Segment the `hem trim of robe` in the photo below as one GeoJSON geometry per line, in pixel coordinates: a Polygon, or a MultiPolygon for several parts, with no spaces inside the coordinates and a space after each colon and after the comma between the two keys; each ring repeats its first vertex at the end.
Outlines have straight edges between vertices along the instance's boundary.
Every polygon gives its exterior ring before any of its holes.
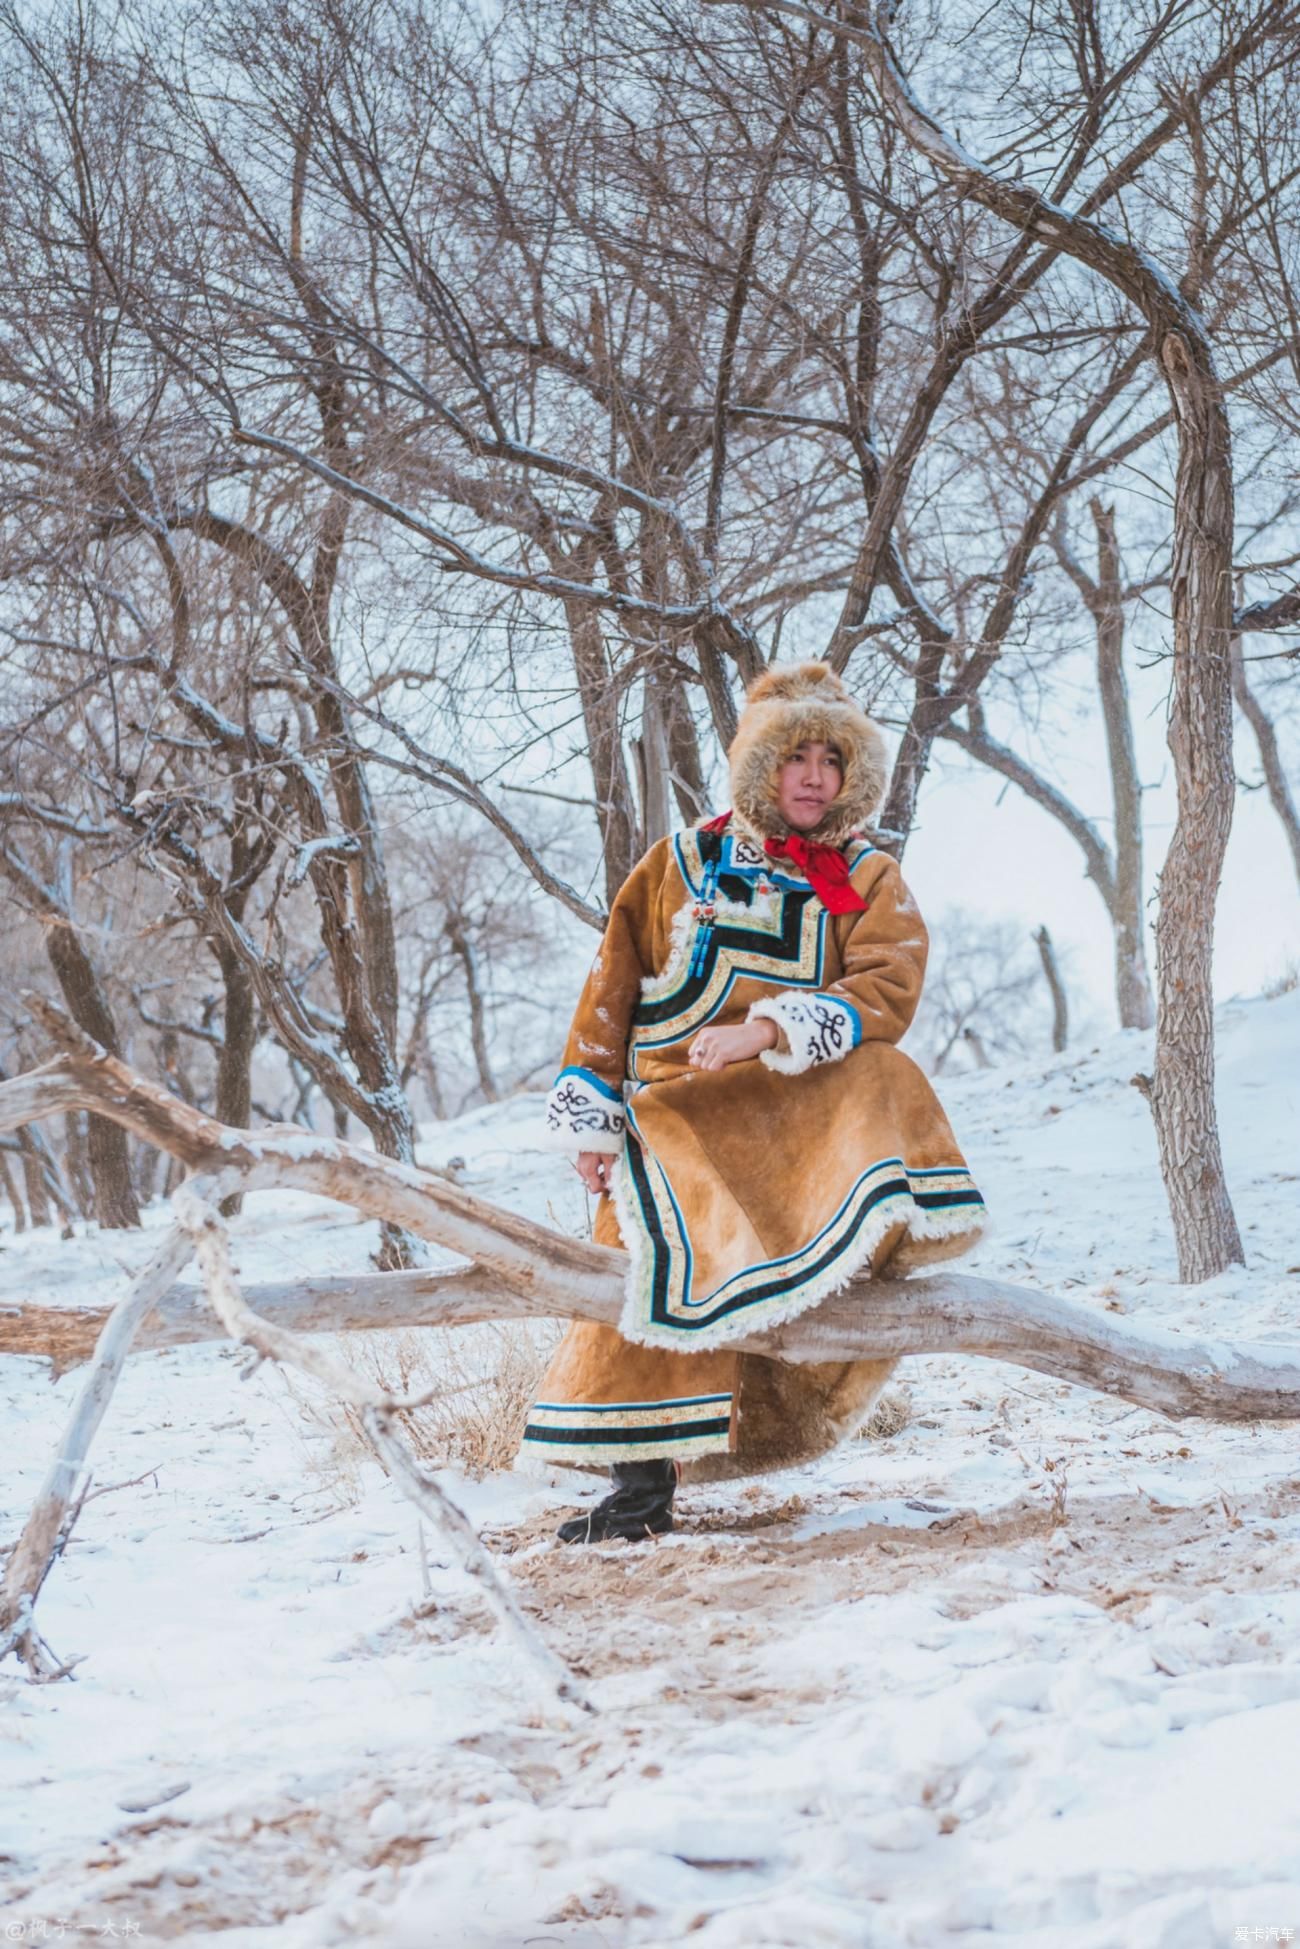
{"type": "Polygon", "coordinates": [[[730,1450],[734,1396],[724,1392],[647,1402],[533,1404],[528,1415],[520,1454],[541,1462],[576,1463],[600,1468],[613,1462],[661,1458],[667,1454],[682,1459],[730,1450]]]}
{"type": "Polygon", "coordinates": [[[848,1283],[866,1265],[885,1236],[903,1218],[907,1228],[895,1258],[901,1269],[966,1250],[987,1230],[985,1202],[965,1165],[911,1167],[898,1157],[879,1160],[861,1173],[833,1217],[806,1245],[778,1260],[757,1262],[732,1275],[714,1292],[695,1302],[690,1294],[693,1259],[688,1232],[665,1170],[639,1136],[630,1104],[628,1142],[610,1188],[629,1261],[625,1302],[617,1329],[625,1339],[641,1345],[710,1348],[790,1321],[848,1283]]]}

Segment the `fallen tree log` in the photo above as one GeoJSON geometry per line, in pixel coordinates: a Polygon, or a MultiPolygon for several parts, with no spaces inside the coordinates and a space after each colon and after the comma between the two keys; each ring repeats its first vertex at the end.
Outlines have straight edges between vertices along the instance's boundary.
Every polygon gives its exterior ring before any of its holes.
{"type": "MultiPolygon", "coordinates": [[[[248,1302],[262,1317],[302,1333],[459,1324],[505,1317],[578,1318],[615,1323],[621,1307],[625,1254],[565,1235],[491,1203],[447,1179],[290,1125],[249,1132],[226,1126],[188,1106],[104,1052],[43,997],[28,1003],[63,1053],[41,1068],[0,1085],[0,1130],[72,1108],[93,1109],[182,1160],[221,1198],[233,1189],[288,1188],[317,1192],[453,1251],[470,1262],[460,1267],[303,1280],[250,1289],[248,1302]]],[[[796,1362],[956,1353],[1008,1361],[1172,1415],[1235,1420],[1300,1418],[1300,1344],[1246,1344],[1172,1332],[1003,1281],[944,1271],[897,1280],[856,1279],[806,1315],[735,1345],[796,1362]]],[[[106,1316],[104,1309],[21,1308],[0,1310],[0,1351],[45,1354],[64,1367],[84,1358],[106,1316]]],[[[133,1341],[137,1351],[226,1336],[195,1288],[177,1286],[159,1301],[133,1341]]]]}
{"type": "MultiPolygon", "coordinates": [[[[31,1619],[35,1596],[69,1531],[87,1451],[128,1352],[224,1336],[252,1347],[259,1359],[289,1360],[362,1409],[363,1424],[401,1489],[438,1523],[464,1570],[479,1581],[501,1622],[530,1652],[554,1696],[585,1706],[580,1689],[539,1642],[462,1516],[402,1446],[393,1415],[409,1403],[386,1396],[304,1335],[368,1328],[455,1324],[517,1316],[618,1320],[625,1265],[623,1253],[568,1237],[477,1197],[445,1177],[288,1125],[253,1132],[228,1127],[184,1104],[106,1053],[49,1002],[30,997],[30,1006],[61,1051],[50,1063],[0,1086],[0,1133],[69,1109],[92,1109],[181,1160],[191,1174],[171,1200],[177,1228],[115,1308],[13,1308],[0,1311],[0,1351],[47,1354],[59,1368],[90,1358],[90,1371],[27,1525],[9,1558],[0,1599],[0,1648],[17,1647],[37,1677],[65,1672],[39,1638],[31,1619]],[[468,1263],[441,1270],[305,1280],[239,1292],[217,1206],[229,1193],[273,1187],[316,1192],[441,1246],[468,1263]],[[174,1282],[191,1254],[199,1260],[203,1292],[174,1282]]],[[[1239,1344],[1128,1322],[1071,1301],[996,1280],[941,1272],[902,1280],[857,1279],[810,1312],[738,1347],[798,1362],[955,1352],[1005,1360],[1169,1414],[1233,1420],[1300,1417],[1300,1345],[1239,1344]]]]}
{"type": "MultiPolygon", "coordinates": [[[[1200,1417],[1226,1421],[1300,1418],[1300,1343],[1237,1343],[1125,1320],[1083,1304],[994,1279],[951,1272],[896,1279],[859,1280],[799,1319],[760,1337],[739,1340],[736,1346],[798,1362],[957,1353],[1001,1360],[1122,1398],[1172,1417],[1200,1417]]],[[[321,1276],[246,1288],[247,1303],[267,1322],[299,1333],[321,1333],[457,1326],[504,1318],[556,1316],[555,1300],[522,1294],[479,1266],[386,1273],[321,1276]]],[[[0,1353],[47,1356],[60,1372],[88,1358],[108,1314],[105,1309],[29,1306],[0,1309],[0,1353]]],[[[133,1351],[143,1352],[228,1338],[199,1288],[179,1282],[158,1301],[135,1335],[133,1351]]],[[[606,1290],[562,1309],[566,1316],[617,1324],[622,1302],[621,1272],[605,1273],[606,1290]]]]}

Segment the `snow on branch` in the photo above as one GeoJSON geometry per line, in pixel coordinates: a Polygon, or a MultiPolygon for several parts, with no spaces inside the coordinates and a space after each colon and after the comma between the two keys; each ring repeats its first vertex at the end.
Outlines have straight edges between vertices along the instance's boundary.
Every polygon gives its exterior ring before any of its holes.
{"type": "Polygon", "coordinates": [[[359,841],[354,834],[334,834],[326,833],[309,841],[298,849],[285,875],[285,885],[291,888],[302,885],[316,859],[325,858],[337,860],[358,855],[360,851],[359,841]]]}
{"type": "Polygon", "coordinates": [[[1262,632],[1295,628],[1300,628],[1300,587],[1296,587],[1272,599],[1259,601],[1236,610],[1233,616],[1233,629],[1242,632],[1262,632]]]}

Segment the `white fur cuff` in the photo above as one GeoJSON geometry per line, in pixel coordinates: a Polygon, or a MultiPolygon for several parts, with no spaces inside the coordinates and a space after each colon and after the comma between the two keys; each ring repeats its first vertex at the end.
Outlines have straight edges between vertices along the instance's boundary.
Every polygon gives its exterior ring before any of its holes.
{"type": "Polygon", "coordinates": [[[787,1074],[799,1074],[818,1064],[840,1060],[861,1041],[861,1019],[851,1003],[826,993],[786,993],[754,1002],[748,1012],[747,1020],[766,1019],[776,1023],[781,1040],[775,1048],[760,1052],[760,1059],[770,1067],[787,1074]]]}
{"type": "Polygon", "coordinates": [[[586,1150],[615,1156],[624,1149],[626,1120],[622,1093],[589,1071],[573,1066],[561,1071],[546,1101],[543,1146],[575,1155],[586,1150]]]}

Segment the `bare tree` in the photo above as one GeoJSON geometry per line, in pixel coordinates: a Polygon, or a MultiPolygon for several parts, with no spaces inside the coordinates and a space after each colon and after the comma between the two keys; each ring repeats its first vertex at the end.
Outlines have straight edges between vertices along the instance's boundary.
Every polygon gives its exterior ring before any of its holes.
{"type": "Polygon", "coordinates": [[[1058,1053],[1064,1051],[1068,1044],[1069,1030],[1068,996],[1053,942],[1046,926],[1041,925],[1034,936],[1053,1006],[1052,1048],[1058,1053]]]}
{"type": "MultiPolygon", "coordinates": [[[[50,963],[73,1018],[84,1031],[114,1055],[122,1054],[115,1018],[102,982],[74,917],[70,862],[65,848],[59,873],[39,869],[18,848],[10,833],[0,845],[0,869],[17,898],[40,922],[50,963]]],[[[106,1228],[127,1228],[139,1225],[140,1213],[133,1184],[126,1135],[122,1128],[94,1115],[89,1120],[87,1160],[93,1186],[95,1218],[106,1228]]]]}
{"type": "Polygon", "coordinates": [[[966,908],[947,908],[936,918],[932,931],[933,946],[923,997],[909,1042],[932,1075],[948,1074],[965,1053],[978,1068],[1031,1053],[1045,1030],[1040,1007],[1042,977],[1023,928],[1012,920],[992,920],[966,908]]]}
{"type": "Polygon", "coordinates": [[[1073,837],[1084,855],[1085,870],[1104,902],[1113,934],[1116,1006],[1122,1028],[1149,1029],[1155,1020],[1145,950],[1141,784],[1137,767],[1124,666],[1124,588],[1112,509],[1094,497],[1089,504],[1097,539],[1097,573],[1094,579],[1076,558],[1060,520],[1052,536],[1056,555],[1079,591],[1095,627],[1097,686],[1108,757],[1113,843],[1108,843],[1099,827],[1047,774],[989,732],[981,705],[970,705],[966,724],[953,719],[944,726],[943,737],[1018,786],[1073,837]]]}
{"type": "Polygon", "coordinates": [[[1233,695],[1242,715],[1250,725],[1258,747],[1265,788],[1283,829],[1299,882],[1300,878],[1300,817],[1280,749],[1275,725],[1263,700],[1251,685],[1246,667],[1240,631],[1235,631],[1232,639],[1231,666],[1233,695]]]}
{"type": "MultiPolygon", "coordinates": [[[[1211,1277],[1244,1257],[1223,1171],[1215,1108],[1211,953],[1214,903],[1231,821],[1233,793],[1229,651],[1233,554],[1231,441],[1223,396],[1206,330],[1192,307],[1137,246],[1024,184],[1011,181],[979,163],[924,110],[909,89],[880,27],[857,17],[841,22],[821,16],[824,26],[861,46],[886,108],[907,138],[958,190],[1012,225],[1023,238],[1066,253],[1116,286],[1144,315],[1179,433],[1172,581],[1174,644],[1170,745],[1178,785],[1179,815],[1162,876],[1157,938],[1159,993],[1155,1073],[1145,1086],[1153,1109],[1182,1275],[1190,1283],[1211,1277]]],[[[1264,8],[1272,26],[1279,9],[1264,8]]]]}

